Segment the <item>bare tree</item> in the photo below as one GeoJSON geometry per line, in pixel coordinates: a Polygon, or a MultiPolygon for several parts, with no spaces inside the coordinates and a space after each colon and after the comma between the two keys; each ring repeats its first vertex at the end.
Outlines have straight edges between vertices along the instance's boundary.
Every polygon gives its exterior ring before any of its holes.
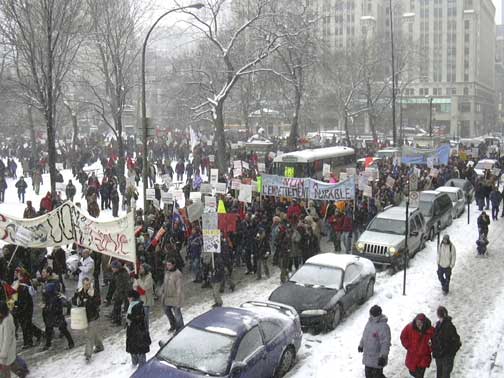
{"type": "MultiPolygon", "coordinates": [[[[224,7],[231,1],[221,0],[205,0],[206,14],[202,15],[188,10],[184,11],[190,18],[184,21],[193,29],[202,34],[204,38],[202,44],[205,48],[207,58],[197,67],[193,70],[191,84],[200,88],[203,101],[191,108],[197,116],[203,116],[210,113],[212,122],[214,126],[217,145],[217,164],[221,171],[226,171],[226,144],[224,130],[224,105],[232,89],[241,78],[256,71],[256,66],[267,58],[280,47],[281,37],[266,30],[262,22],[268,14],[272,0],[248,0],[246,12],[241,11],[228,28],[222,27],[221,22],[224,16],[224,7]],[[246,39],[246,49],[239,49],[239,41],[246,39]],[[208,63],[210,67],[205,67],[202,63],[208,63]],[[256,35],[261,35],[261,40],[257,39],[256,35]]],[[[236,7],[234,1],[231,7],[236,7]]]]}
{"type": "Polygon", "coordinates": [[[81,56],[86,68],[81,80],[91,93],[89,102],[113,133],[117,141],[119,174],[124,175],[124,166],[123,119],[124,108],[131,96],[131,92],[138,82],[138,59],[140,51],[140,45],[137,40],[146,8],[141,2],[133,0],[86,0],[92,25],[89,43],[81,56]]]}
{"type": "Polygon", "coordinates": [[[61,94],[61,84],[71,67],[81,43],[86,24],[85,13],[80,0],[40,0],[35,2],[26,0],[0,0],[0,11],[3,21],[0,27],[0,32],[14,50],[19,82],[23,90],[33,101],[34,106],[43,112],[46,124],[51,188],[52,194],[56,194],[55,186],[56,170],[55,130],[56,106],[61,94]]]}

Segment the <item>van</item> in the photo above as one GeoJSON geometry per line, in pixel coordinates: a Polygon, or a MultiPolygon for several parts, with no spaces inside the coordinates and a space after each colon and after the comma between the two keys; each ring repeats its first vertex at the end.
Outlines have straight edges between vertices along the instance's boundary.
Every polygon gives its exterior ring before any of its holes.
{"type": "Polygon", "coordinates": [[[419,205],[418,207],[424,217],[426,224],[426,228],[427,238],[432,241],[440,230],[452,224],[453,218],[452,210],[453,206],[452,202],[448,194],[430,190],[426,191],[420,192],[419,201],[419,205]]]}

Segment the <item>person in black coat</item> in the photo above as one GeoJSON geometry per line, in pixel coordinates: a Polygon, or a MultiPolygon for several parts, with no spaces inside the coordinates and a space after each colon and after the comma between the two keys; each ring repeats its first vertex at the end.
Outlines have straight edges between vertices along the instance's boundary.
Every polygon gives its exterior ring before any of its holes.
{"type": "Polygon", "coordinates": [[[487,215],[485,211],[483,211],[477,219],[477,223],[479,232],[480,235],[484,235],[486,239],[487,238],[489,229],[490,219],[488,215],[487,215]]]}
{"type": "Polygon", "coordinates": [[[63,336],[68,340],[68,349],[72,349],[74,346],[74,342],[67,328],[67,324],[63,312],[63,302],[59,294],[59,282],[47,282],[44,287],[43,297],[44,305],[42,312],[46,330],[45,329],[46,337],[46,343],[42,350],[48,350],[51,346],[52,339],[54,334],[54,327],[58,328],[63,336]]]}
{"type": "Polygon", "coordinates": [[[126,352],[131,354],[131,357],[133,366],[142,366],[146,361],[146,355],[150,350],[151,339],[145,323],[144,314],[143,303],[140,299],[140,296],[138,292],[134,290],[130,290],[128,297],[129,305],[126,319],[127,323],[126,336],[126,352]]]}
{"type": "Polygon", "coordinates": [[[112,188],[110,194],[110,199],[112,203],[112,209],[113,217],[118,217],[119,205],[119,194],[117,189],[117,185],[114,183],[112,186],[112,188]]]}
{"type": "Polygon", "coordinates": [[[34,295],[35,290],[31,284],[29,274],[23,269],[19,269],[17,272],[17,277],[18,281],[16,290],[18,295],[12,314],[19,323],[21,327],[23,335],[23,345],[22,349],[27,349],[33,347],[33,337],[36,337],[38,343],[40,342],[43,332],[33,324],[32,320],[33,316],[34,306],[32,295],[34,295]]]}
{"type": "Polygon", "coordinates": [[[435,328],[435,333],[431,340],[432,342],[432,354],[436,361],[437,373],[437,378],[450,378],[450,375],[453,369],[455,355],[462,345],[458,333],[449,316],[446,307],[440,306],[437,310],[438,321],[435,328]]]}

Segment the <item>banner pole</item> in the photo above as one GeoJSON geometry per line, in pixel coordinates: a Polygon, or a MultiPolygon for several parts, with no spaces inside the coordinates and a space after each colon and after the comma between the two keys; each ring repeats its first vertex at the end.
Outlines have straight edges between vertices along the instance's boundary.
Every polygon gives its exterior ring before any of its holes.
{"type": "Polygon", "coordinates": [[[13,260],[18,249],[19,245],[16,245],[15,249],[11,258],[7,266],[9,268],[13,260]]]}

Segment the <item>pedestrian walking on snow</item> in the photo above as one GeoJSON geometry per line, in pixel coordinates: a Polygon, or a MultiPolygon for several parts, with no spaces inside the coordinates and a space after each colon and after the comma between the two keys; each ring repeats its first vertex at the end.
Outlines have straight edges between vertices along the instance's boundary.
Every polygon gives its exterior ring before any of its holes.
{"type": "Polygon", "coordinates": [[[490,194],[490,200],[492,208],[492,220],[498,220],[499,210],[500,204],[502,200],[502,196],[497,187],[495,186],[494,186],[490,194]]]}
{"type": "Polygon", "coordinates": [[[409,371],[411,376],[417,378],[423,378],[426,370],[429,367],[432,360],[431,353],[431,339],[434,334],[434,329],[431,325],[431,321],[422,313],[416,316],[413,321],[406,326],[403,330],[400,337],[402,344],[407,351],[405,364],[409,371]]]}
{"type": "Polygon", "coordinates": [[[480,215],[477,220],[478,230],[480,235],[482,235],[483,234],[487,239],[489,229],[490,219],[488,215],[487,215],[485,211],[483,211],[480,215]]]}
{"type": "Polygon", "coordinates": [[[151,339],[147,330],[145,320],[145,315],[142,302],[139,293],[134,290],[130,290],[127,296],[129,303],[126,319],[127,326],[126,333],[126,352],[131,354],[132,365],[141,367],[146,361],[146,355],[150,350],[151,339]]]}
{"type": "Polygon", "coordinates": [[[437,256],[437,262],[438,268],[437,272],[438,278],[442,286],[443,293],[446,295],[449,291],[449,287],[452,273],[452,269],[454,268],[456,260],[456,249],[452,242],[451,242],[448,234],[444,234],[442,241],[438,247],[437,256]]]}
{"type": "Polygon", "coordinates": [[[387,324],[388,320],[386,316],[382,314],[382,309],[377,305],[373,305],[370,310],[370,317],[364,329],[364,331],[358,347],[358,351],[363,354],[363,363],[365,367],[365,378],[384,378],[383,369],[388,364],[388,357],[391,344],[391,335],[390,328],[387,324]]]}
{"type": "Polygon", "coordinates": [[[11,367],[14,363],[16,359],[16,347],[15,326],[13,317],[9,312],[6,302],[0,300],[0,378],[10,378],[11,367]]]}
{"type": "Polygon", "coordinates": [[[170,326],[169,332],[174,331],[177,332],[183,328],[184,324],[181,309],[183,302],[184,295],[183,290],[183,279],[182,274],[176,267],[175,259],[168,259],[166,263],[166,269],[163,284],[161,288],[161,302],[164,308],[164,311],[169,320],[170,326]]]}
{"type": "Polygon", "coordinates": [[[453,369],[455,356],[462,344],[461,343],[460,338],[454,325],[453,324],[446,308],[441,305],[437,310],[438,322],[436,323],[434,336],[432,338],[432,354],[436,361],[436,365],[437,373],[436,378],[449,378],[453,369]]]}

